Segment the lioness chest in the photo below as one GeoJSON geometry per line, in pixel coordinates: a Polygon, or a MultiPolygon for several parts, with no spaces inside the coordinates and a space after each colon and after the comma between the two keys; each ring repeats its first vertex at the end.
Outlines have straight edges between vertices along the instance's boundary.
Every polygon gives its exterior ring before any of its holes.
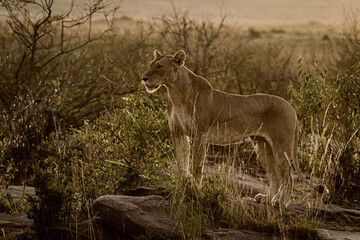
{"type": "Polygon", "coordinates": [[[193,135],[194,123],[194,119],[184,108],[180,107],[172,107],[170,111],[169,112],[169,123],[174,125],[184,131],[186,135],[191,136],[193,135]]]}

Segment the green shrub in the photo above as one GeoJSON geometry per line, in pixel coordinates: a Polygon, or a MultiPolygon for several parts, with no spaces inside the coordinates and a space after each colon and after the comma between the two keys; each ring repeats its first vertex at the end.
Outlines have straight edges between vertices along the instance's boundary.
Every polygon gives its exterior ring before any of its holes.
{"type": "Polygon", "coordinates": [[[91,2],[82,12],[83,16],[79,16],[70,20],[66,14],[57,14],[53,9],[53,1],[7,1],[2,1],[7,13],[8,26],[1,29],[1,44],[5,44],[7,48],[0,48],[0,110],[1,118],[0,145],[1,149],[0,160],[0,175],[6,175],[12,184],[23,184],[31,178],[35,170],[32,165],[41,165],[38,161],[48,156],[38,149],[42,141],[54,132],[58,138],[67,129],[81,127],[85,120],[93,121],[106,109],[123,106],[122,96],[131,93],[137,92],[142,67],[144,66],[141,56],[145,47],[143,39],[134,40],[127,34],[127,41],[123,41],[123,35],[103,35],[111,30],[113,15],[118,9],[118,4],[109,4],[112,0],[103,1],[97,0],[91,2]],[[105,27],[103,31],[92,31],[90,27],[85,35],[83,27],[93,21],[90,14],[106,14],[109,25],[105,27]],[[98,43],[103,46],[98,49],[98,43]],[[33,7],[30,15],[29,9],[33,7]],[[33,16],[39,17],[34,20],[33,16]]]}
{"type": "MultiPolygon", "coordinates": [[[[123,98],[126,103],[125,109],[119,109],[104,114],[92,123],[86,122],[81,128],[70,131],[58,138],[55,133],[50,135],[40,146],[40,150],[48,156],[40,162],[41,166],[36,166],[48,179],[50,186],[66,185],[72,192],[76,192],[76,202],[68,202],[71,207],[71,216],[77,218],[72,221],[86,218],[92,215],[91,204],[97,197],[107,194],[124,194],[129,190],[140,185],[145,186],[160,184],[168,178],[167,170],[171,163],[172,155],[165,111],[162,98],[154,96],[149,97],[141,95],[123,98]]],[[[40,194],[48,189],[48,185],[42,185],[40,181],[34,181],[34,185],[40,194]]],[[[42,215],[42,212],[38,212],[36,207],[32,212],[33,216],[42,215]]],[[[53,211],[51,203],[47,211],[53,211]]],[[[62,191],[55,194],[62,195],[62,191]]],[[[42,208],[45,213],[47,208],[42,208]]]]}
{"type": "Polygon", "coordinates": [[[52,171],[38,171],[35,175],[33,185],[36,186],[36,197],[28,195],[28,201],[30,205],[30,209],[28,212],[28,217],[33,220],[33,225],[37,239],[46,239],[46,228],[60,222],[65,222],[71,219],[71,208],[73,207],[74,197],[71,185],[64,181],[59,182],[59,179],[55,179],[53,175],[51,175],[52,171]]]}
{"type": "Polygon", "coordinates": [[[0,213],[11,213],[14,208],[14,201],[11,195],[7,193],[8,194],[1,194],[0,197],[0,213]]]}
{"type": "Polygon", "coordinates": [[[359,198],[360,190],[359,182],[360,158],[359,154],[360,148],[359,142],[360,110],[360,64],[357,59],[357,63],[350,69],[348,74],[340,76],[333,80],[327,77],[327,70],[322,68],[318,62],[302,65],[300,60],[299,71],[299,76],[303,82],[301,86],[297,88],[291,87],[292,99],[291,101],[297,111],[300,127],[300,139],[302,144],[301,149],[304,154],[300,160],[303,166],[313,174],[321,176],[329,188],[333,201],[346,200],[355,200],[359,198]]]}

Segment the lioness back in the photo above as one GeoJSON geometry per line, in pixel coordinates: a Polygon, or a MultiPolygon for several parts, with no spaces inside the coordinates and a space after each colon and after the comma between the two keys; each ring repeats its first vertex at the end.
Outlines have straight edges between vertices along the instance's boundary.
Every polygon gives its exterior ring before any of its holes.
{"type": "Polygon", "coordinates": [[[247,137],[252,136],[261,136],[265,135],[270,136],[276,141],[281,141],[285,138],[294,136],[297,122],[295,111],[287,101],[280,97],[272,95],[264,94],[242,95],[230,94],[215,90],[213,95],[213,99],[208,101],[214,104],[208,108],[211,121],[210,133],[212,137],[213,144],[227,144],[231,142],[238,142],[247,137]]]}

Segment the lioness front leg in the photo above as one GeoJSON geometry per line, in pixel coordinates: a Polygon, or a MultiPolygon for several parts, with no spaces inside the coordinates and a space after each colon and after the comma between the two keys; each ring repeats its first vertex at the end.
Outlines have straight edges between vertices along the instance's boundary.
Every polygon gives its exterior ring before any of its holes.
{"type": "Polygon", "coordinates": [[[193,140],[192,153],[192,157],[191,172],[193,175],[196,181],[201,185],[203,174],[203,167],[205,162],[206,150],[206,137],[194,137],[193,140]]]}
{"type": "Polygon", "coordinates": [[[172,141],[174,149],[175,159],[175,163],[173,166],[175,174],[180,175],[187,175],[189,172],[190,149],[190,147],[189,139],[185,134],[181,127],[180,128],[177,124],[176,120],[169,121],[169,125],[172,138],[172,141]]]}
{"type": "Polygon", "coordinates": [[[189,166],[190,150],[190,146],[188,137],[186,135],[183,135],[179,136],[175,136],[171,139],[173,139],[173,143],[175,154],[175,158],[176,164],[174,164],[174,171],[179,175],[188,175],[189,173],[189,166]]]}

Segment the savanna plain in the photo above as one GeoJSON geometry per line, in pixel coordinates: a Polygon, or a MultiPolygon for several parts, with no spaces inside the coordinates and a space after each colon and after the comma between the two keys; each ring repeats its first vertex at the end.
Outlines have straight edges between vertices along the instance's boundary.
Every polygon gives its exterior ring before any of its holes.
{"type": "MultiPolygon", "coordinates": [[[[352,8],[339,9],[340,18],[332,18],[335,8],[320,13],[322,20],[312,20],[312,11],[308,9],[305,20],[293,13],[286,20],[265,14],[262,19],[250,11],[246,14],[228,12],[220,7],[211,15],[200,15],[201,9],[195,7],[193,12],[167,2],[166,11],[149,15],[138,1],[134,1],[128,15],[124,14],[128,2],[94,0],[87,4],[72,5],[70,1],[21,1],[1,0],[0,5],[0,124],[0,214],[27,213],[34,225],[10,237],[14,239],[45,239],[48,228],[56,224],[85,221],[96,215],[92,207],[94,200],[103,195],[128,195],[136,188],[160,186],[165,189],[164,198],[169,202],[180,232],[179,239],[199,239],[207,229],[245,229],[267,234],[279,239],[324,239],[317,229],[360,232],[359,218],[328,213],[325,206],[336,205],[347,209],[360,210],[360,41],[360,12],[352,8]],[[214,88],[234,94],[266,93],[281,96],[291,103],[298,116],[300,133],[298,159],[301,169],[307,177],[327,186],[328,191],[321,195],[293,176],[295,183],[290,209],[278,209],[267,203],[247,203],[246,197],[254,197],[254,192],[245,187],[255,183],[267,188],[268,180],[256,158],[252,143],[248,141],[226,147],[209,145],[202,187],[198,187],[190,177],[175,177],[172,170],[174,156],[167,120],[167,94],[164,88],[154,94],[147,93],[140,79],[151,60],[155,48],[166,54],[172,54],[181,49],[187,53],[185,65],[195,73],[206,78],[214,88]],[[22,199],[14,199],[8,190],[14,185],[35,188],[35,195],[23,194],[22,199]]],[[[150,239],[155,237],[150,233],[130,237],[134,239],[150,239]]],[[[7,240],[10,236],[2,228],[2,237],[7,240]]],[[[194,6],[203,6],[201,1],[194,6]]]]}

